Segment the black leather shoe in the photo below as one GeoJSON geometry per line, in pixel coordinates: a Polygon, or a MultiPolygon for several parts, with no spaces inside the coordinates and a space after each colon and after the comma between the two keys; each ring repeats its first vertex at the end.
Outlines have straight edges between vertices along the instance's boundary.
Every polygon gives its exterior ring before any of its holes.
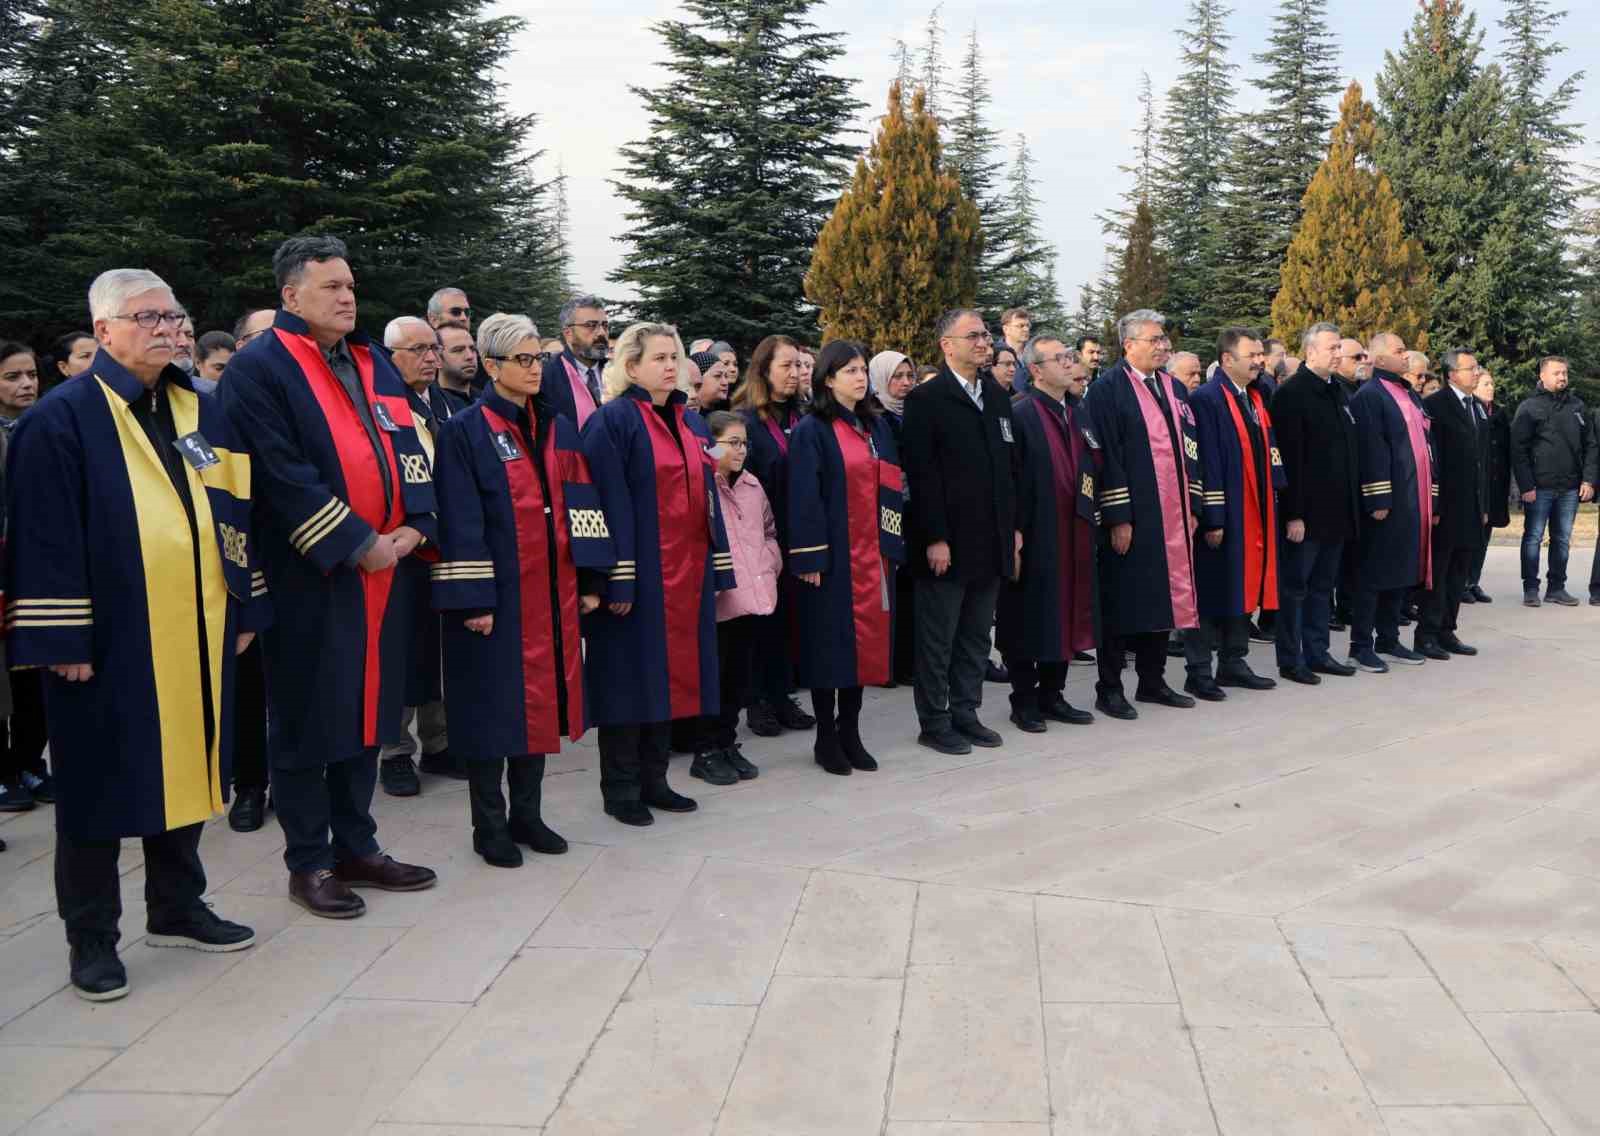
{"type": "Polygon", "coordinates": [[[765,702],[758,702],[751,705],[746,712],[747,723],[752,733],[762,737],[775,737],[781,735],[783,728],[773,707],[765,702]]]}
{"type": "Polygon", "coordinates": [[[509,820],[508,830],[512,840],[518,844],[527,845],[531,851],[544,855],[563,855],[570,849],[567,840],[556,833],[538,816],[528,818],[514,817],[509,820]]]}
{"type": "Polygon", "coordinates": [[[1280,676],[1286,680],[1305,685],[1318,685],[1321,681],[1320,677],[1304,664],[1298,664],[1292,667],[1279,667],[1280,676]]]}
{"type": "Polygon", "coordinates": [[[641,802],[649,808],[675,813],[686,813],[695,811],[698,807],[697,802],[693,799],[677,793],[664,781],[656,785],[646,785],[641,792],[641,802]]]}
{"type": "MultiPolygon", "coordinates": [[[[1225,701],[1228,695],[1220,687],[1216,681],[1209,678],[1186,678],[1184,685],[1184,690],[1198,699],[1213,702],[1225,701]]],[[[1160,697],[1147,697],[1142,691],[1136,695],[1137,700],[1159,702],[1160,697]]],[[[1192,698],[1188,703],[1193,704],[1192,698]]]]}
{"type": "Polygon", "coordinates": [[[1134,720],[1138,718],[1138,712],[1127,700],[1121,692],[1113,692],[1108,694],[1097,695],[1094,705],[1096,709],[1107,716],[1121,720],[1134,720]]]}
{"type": "Polygon", "coordinates": [[[1480,585],[1473,585],[1466,590],[1471,593],[1475,603],[1490,604],[1493,600],[1480,585]]]}
{"type": "Polygon", "coordinates": [[[417,796],[420,792],[420,780],[416,769],[409,756],[400,756],[380,760],[379,778],[382,789],[388,795],[398,797],[417,796]]]}
{"type": "Polygon", "coordinates": [[[350,887],[370,887],[385,891],[404,892],[424,890],[437,884],[437,874],[430,868],[398,862],[388,855],[380,852],[371,856],[341,860],[334,865],[334,876],[350,887]]]}
{"type": "Polygon", "coordinates": [[[1042,715],[1037,711],[1013,709],[1009,716],[1011,722],[1019,729],[1028,733],[1038,734],[1047,732],[1048,727],[1042,715]]]}
{"type": "Polygon", "coordinates": [[[1444,661],[1448,661],[1451,654],[1437,643],[1430,640],[1416,640],[1414,646],[1414,650],[1429,659],[1444,661]]]}
{"type": "Polygon", "coordinates": [[[1088,711],[1073,707],[1063,698],[1057,696],[1047,703],[1041,703],[1039,709],[1041,716],[1047,719],[1073,725],[1086,725],[1094,723],[1094,715],[1088,711]]]}
{"type": "Polygon", "coordinates": [[[236,789],[234,802],[229,813],[229,824],[231,829],[237,832],[251,832],[259,830],[264,825],[267,791],[263,788],[236,789]]]}
{"type": "Polygon", "coordinates": [[[1276,687],[1276,681],[1268,677],[1256,674],[1247,668],[1236,670],[1219,670],[1216,680],[1217,685],[1221,687],[1235,687],[1253,690],[1268,690],[1276,687]]]}
{"type": "Polygon", "coordinates": [[[969,722],[957,721],[953,723],[954,729],[974,745],[986,748],[999,748],[1003,743],[1002,736],[975,719],[969,722]]]}
{"type": "Polygon", "coordinates": [[[1460,597],[1460,604],[1475,604],[1478,602],[1471,588],[1470,587],[1463,590],[1460,597]]]}
{"type": "Polygon", "coordinates": [[[1474,656],[1478,654],[1478,649],[1461,641],[1453,634],[1440,635],[1439,645],[1450,654],[1465,656],[1474,656]]]}
{"type": "Polygon", "coordinates": [[[289,898],[316,916],[333,919],[349,919],[364,915],[366,908],[365,901],[327,869],[301,873],[291,873],[289,883],[289,898]]]}
{"type": "Polygon", "coordinates": [[[1523,606],[1538,608],[1542,605],[1538,588],[1525,588],[1524,589],[1523,606]]]}
{"type": "Polygon", "coordinates": [[[523,865],[523,857],[521,851],[506,828],[492,829],[473,828],[473,849],[488,865],[506,868],[515,868],[523,865]]]}
{"type": "Polygon", "coordinates": [[[1329,657],[1309,664],[1309,669],[1316,674],[1340,677],[1353,677],[1357,672],[1357,668],[1329,657]]]}
{"type": "Polygon", "coordinates": [[[919,733],[917,740],[920,745],[944,754],[955,756],[971,754],[973,745],[965,737],[951,726],[939,731],[923,731],[919,733]]]}
{"type": "Polygon", "coordinates": [[[69,956],[70,978],[76,994],[83,999],[98,1002],[110,1001],[122,998],[128,993],[128,982],[125,968],[117,954],[114,940],[111,936],[97,935],[84,935],[71,944],[69,956]]]}
{"type": "Polygon", "coordinates": [[[853,771],[850,762],[839,747],[837,736],[831,735],[826,737],[818,736],[813,749],[815,763],[825,771],[833,775],[844,776],[851,775],[853,771]]]}
{"type": "Polygon", "coordinates": [[[468,780],[469,776],[464,763],[460,759],[453,757],[447,750],[431,755],[424,755],[420,758],[419,765],[421,772],[436,776],[459,780],[468,780]]]}
{"type": "Polygon", "coordinates": [[[690,766],[690,776],[703,780],[712,785],[725,786],[737,783],[739,778],[737,773],[724,759],[721,751],[697,752],[690,766]]]}
{"type": "Polygon", "coordinates": [[[1563,606],[1578,606],[1579,601],[1563,588],[1551,589],[1547,587],[1544,597],[1545,602],[1557,604],[1563,606]]]}
{"type": "Polygon", "coordinates": [[[795,697],[791,696],[780,701],[775,708],[777,720],[785,730],[811,730],[817,725],[815,717],[804,711],[795,697]]]}
{"type": "Polygon", "coordinates": [[[609,802],[604,805],[604,812],[625,825],[642,827],[654,824],[654,818],[649,808],[640,801],[623,801],[619,802],[609,802]]]}
{"type": "Polygon", "coordinates": [[[985,682],[1004,684],[1009,683],[1010,679],[1008,668],[1002,664],[997,664],[990,659],[986,665],[985,682]]]}
{"type": "Polygon", "coordinates": [[[1071,660],[1071,665],[1096,665],[1096,657],[1093,653],[1082,651],[1075,651],[1071,660]]]}
{"type": "Polygon", "coordinates": [[[1196,704],[1194,699],[1171,689],[1164,681],[1159,687],[1136,690],[1135,701],[1152,703],[1173,708],[1191,708],[1196,704]]]}
{"type": "Polygon", "coordinates": [[[208,906],[202,904],[181,917],[158,924],[152,923],[147,924],[146,944],[153,947],[182,947],[212,953],[227,953],[245,949],[255,944],[255,935],[250,927],[222,919],[208,906]]]}

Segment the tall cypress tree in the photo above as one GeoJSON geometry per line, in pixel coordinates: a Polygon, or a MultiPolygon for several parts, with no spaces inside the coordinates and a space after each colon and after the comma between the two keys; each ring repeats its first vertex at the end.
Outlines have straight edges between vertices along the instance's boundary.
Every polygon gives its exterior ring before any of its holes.
{"type": "Polygon", "coordinates": [[[1219,0],[1191,0],[1189,26],[1177,30],[1181,45],[1177,80],[1169,90],[1159,136],[1160,159],[1155,168],[1153,203],[1157,230],[1171,269],[1166,313],[1179,329],[1178,344],[1193,350],[1204,344],[1184,331],[1212,287],[1213,266],[1207,258],[1208,235],[1215,222],[1218,194],[1230,148],[1235,65],[1227,60],[1227,46],[1232,37],[1224,29],[1231,10],[1219,0]]]}
{"type": "Polygon", "coordinates": [[[1055,256],[1055,250],[1042,234],[1035,189],[1032,162],[1026,136],[1019,134],[1014,159],[1007,173],[1007,189],[1000,213],[1000,227],[1008,242],[1002,268],[997,274],[998,287],[992,294],[997,310],[1015,306],[1059,309],[1059,299],[1045,281],[1045,269],[1055,256]]]}
{"type": "Polygon", "coordinates": [[[846,175],[854,149],[842,140],[859,103],[850,96],[850,81],[834,72],[844,50],[839,33],[818,31],[807,16],[820,0],[684,0],[691,18],[656,23],[670,54],[671,81],[656,89],[630,88],[644,100],[652,118],[649,137],[622,148],[626,179],[615,184],[628,203],[628,253],[611,279],[637,287],[641,314],[706,329],[746,350],[769,332],[815,338],[814,314],[805,301],[803,282],[812,248],[846,175]]]}
{"type": "Polygon", "coordinates": [[[1002,163],[994,158],[998,135],[986,120],[990,97],[976,23],[970,31],[960,71],[960,81],[952,95],[945,156],[947,166],[956,174],[964,195],[977,207],[985,238],[983,258],[977,268],[978,280],[977,306],[993,319],[1006,304],[1006,279],[1013,268],[1014,234],[1010,231],[1009,218],[996,184],[1002,163]]]}
{"type": "Polygon", "coordinates": [[[976,207],[962,194],[960,183],[944,162],[937,120],[926,111],[926,95],[919,88],[906,109],[897,84],[890,89],[886,114],[867,154],[857,161],[854,176],[820,233],[806,280],[807,294],[818,307],[824,339],[851,339],[866,343],[872,352],[893,348],[925,361],[938,358],[934,328],[939,314],[955,306],[972,306],[977,286],[975,269],[984,241],[976,207]]]}
{"type": "Polygon", "coordinates": [[[1313,178],[1304,199],[1304,209],[1281,268],[1281,287],[1272,305],[1272,334],[1292,343],[1312,324],[1326,320],[1338,323],[1346,335],[1364,340],[1377,331],[1394,330],[1419,349],[1427,347],[1432,279],[1421,245],[1404,231],[1401,206],[1386,175],[1373,167],[1372,157],[1378,134],[1374,111],[1354,81],[1347,89],[1327,154],[1313,178]]]}
{"type": "Polygon", "coordinates": [[[1115,310],[1124,313],[1143,308],[1160,309],[1166,298],[1168,271],[1163,253],[1156,247],[1154,217],[1148,204],[1141,200],[1137,204],[1117,272],[1115,310]]]}

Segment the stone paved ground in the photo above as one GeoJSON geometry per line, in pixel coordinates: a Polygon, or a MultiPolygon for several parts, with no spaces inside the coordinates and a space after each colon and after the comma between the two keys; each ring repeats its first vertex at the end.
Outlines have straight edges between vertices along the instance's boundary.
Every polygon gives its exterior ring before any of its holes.
{"type": "MultiPolygon", "coordinates": [[[[598,1133],[949,1136],[1132,1134],[1499,1136],[1600,1133],[1600,754],[1593,725],[1600,608],[1523,610],[1516,602],[1514,551],[1494,549],[1489,582],[1499,602],[1466,610],[1466,634],[1484,656],[1262,694],[1235,693],[1227,704],[1027,737],[1009,728],[991,686],[988,720],[1005,728],[1007,748],[950,760],[913,746],[909,692],[872,692],[866,732],[885,769],[840,780],[815,770],[802,737],[750,746],[765,772],[754,784],[699,792],[701,811],[638,832],[600,814],[592,748],[568,752],[547,781],[547,815],[574,843],[570,855],[504,872],[472,856],[460,783],[434,781],[412,802],[380,799],[381,835],[393,853],[437,866],[443,882],[428,894],[369,894],[369,917],[346,925],[315,920],[286,901],[276,826],[245,837],[214,824],[204,846],[218,910],[256,925],[259,947],[216,957],[143,946],[139,855],[126,855],[125,955],[134,991],[124,1002],[92,1007],[63,989],[67,961],[52,898],[47,809],[6,821],[0,875],[0,1132],[419,1136],[598,1133]]],[[[1087,705],[1092,672],[1075,667],[1068,697],[1087,705]]]]}

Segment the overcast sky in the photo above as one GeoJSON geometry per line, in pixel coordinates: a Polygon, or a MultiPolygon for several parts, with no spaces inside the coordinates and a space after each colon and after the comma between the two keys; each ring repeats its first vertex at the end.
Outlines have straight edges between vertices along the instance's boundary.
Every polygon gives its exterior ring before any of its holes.
{"type": "MultiPolygon", "coordinates": [[[[1158,99],[1176,78],[1177,28],[1188,10],[1184,0],[1080,0],[1072,5],[999,0],[978,4],[953,0],[943,5],[946,65],[953,70],[975,21],[991,84],[991,117],[1009,151],[1019,132],[1029,138],[1046,236],[1056,244],[1063,303],[1075,306],[1079,286],[1099,273],[1103,246],[1095,214],[1113,206],[1125,185],[1115,166],[1126,160],[1138,109],[1134,101],[1140,70],[1150,71],[1158,99]]],[[[618,174],[617,146],[646,136],[648,122],[629,85],[659,86],[664,48],[651,26],[657,19],[681,17],[681,6],[670,0],[593,0],[588,4],[542,3],[499,3],[497,11],[521,16],[528,25],[503,76],[512,109],[539,115],[533,143],[544,152],[539,172],[552,176],[560,163],[568,178],[576,282],[585,289],[618,296],[626,290],[606,280],[624,255],[622,203],[607,180],[618,174]]],[[[868,103],[856,141],[867,145],[867,116],[879,114],[896,68],[892,55],[897,38],[920,48],[931,3],[921,0],[833,1],[813,10],[818,27],[848,31],[839,70],[856,79],[856,97],[868,103]]],[[[1360,80],[1369,98],[1386,49],[1397,49],[1415,8],[1405,0],[1329,0],[1330,22],[1339,41],[1338,62],[1343,76],[1360,80]]],[[[1568,17],[1562,29],[1570,49],[1558,59],[1558,76],[1580,69],[1589,73],[1573,117],[1584,126],[1586,160],[1600,161],[1600,40],[1581,22],[1584,0],[1571,0],[1580,15],[1568,17]]],[[[1228,24],[1241,110],[1256,107],[1259,99],[1247,80],[1264,69],[1252,60],[1270,26],[1276,0],[1239,0],[1228,24]]],[[[1476,5],[1489,59],[1498,51],[1503,0],[1484,0],[1476,5]]]]}

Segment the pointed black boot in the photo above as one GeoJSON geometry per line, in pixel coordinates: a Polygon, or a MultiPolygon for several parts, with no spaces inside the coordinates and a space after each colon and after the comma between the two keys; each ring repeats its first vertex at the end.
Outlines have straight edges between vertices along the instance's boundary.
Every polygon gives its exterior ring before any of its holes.
{"type": "Polygon", "coordinates": [[[568,842],[548,827],[541,818],[542,784],[546,762],[545,755],[525,755],[507,758],[507,775],[510,792],[509,836],[517,844],[525,844],[534,852],[549,855],[558,855],[568,852],[568,842]]]}

